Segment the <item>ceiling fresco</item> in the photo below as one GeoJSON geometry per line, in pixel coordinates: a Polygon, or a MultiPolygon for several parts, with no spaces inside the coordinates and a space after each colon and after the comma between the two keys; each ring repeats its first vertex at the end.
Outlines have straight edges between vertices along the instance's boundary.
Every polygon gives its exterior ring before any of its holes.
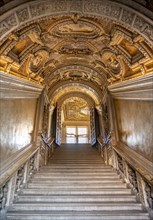
{"type": "MultiPolygon", "coordinates": [[[[153,58],[153,45],[137,32],[118,22],[103,16],[99,17],[74,12],[70,13],[48,16],[33,20],[22,25],[17,29],[8,34],[0,43],[0,71],[20,77],[34,82],[43,85],[50,96],[52,95],[53,88],[57,88],[67,83],[76,83],[79,87],[79,82],[92,88],[98,88],[99,92],[103,95],[108,85],[133,78],[139,77],[152,72],[153,58]]],[[[151,7],[151,3],[148,2],[147,6],[151,7]]],[[[33,9],[32,13],[37,13],[33,9]]],[[[127,16],[127,19],[133,19],[127,16]]],[[[28,15],[24,12],[25,17],[28,15]]]]}

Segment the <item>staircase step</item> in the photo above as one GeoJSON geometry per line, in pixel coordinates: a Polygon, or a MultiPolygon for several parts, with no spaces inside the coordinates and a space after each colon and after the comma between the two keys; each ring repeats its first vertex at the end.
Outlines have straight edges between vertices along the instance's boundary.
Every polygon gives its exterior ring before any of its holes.
{"type": "Polygon", "coordinates": [[[110,171],[114,170],[112,168],[108,168],[99,166],[100,167],[96,166],[92,166],[88,165],[84,166],[78,165],[80,166],[74,165],[76,166],[69,165],[65,166],[67,165],[57,165],[55,166],[56,165],[48,167],[42,168],[41,167],[41,171],[52,171],[52,170],[56,171],[57,170],[62,171],[66,170],[65,171],[69,170],[69,171],[73,170],[80,171],[90,171],[88,172],[93,171],[91,172],[97,171],[101,172],[102,171],[110,171]]]}
{"type": "Polygon", "coordinates": [[[81,184],[91,184],[95,185],[96,184],[100,184],[100,185],[104,183],[109,183],[107,184],[113,183],[111,184],[117,183],[121,183],[122,181],[121,179],[117,178],[105,178],[101,180],[94,180],[96,179],[88,180],[73,180],[75,179],[71,180],[73,179],[65,180],[54,179],[52,180],[51,178],[47,179],[46,178],[44,182],[44,178],[35,178],[31,180],[30,183],[35,183],[46,184],[44,183],[49,184],[53,184],[54,186],[54,184],[58,185],[65,184],[71,184],[69,183],[74,184],[78,183],[81,184]]]}
{"type": "Polygon", "coordinates": [[[42,185],[39,181],[38,183],[34,182],[36,183],[30,183],[28,184],[28,188],[31,188],[44,189],[44,187],[48,189],[48,190],[55,189],[60,189],[58,190],[64,189],[62,190],[69,189],[88,189],[92,188],[97,189],[105,189],[109,188],[113,189],[120,188],[126,188],[126,184],[120,183],[116,183],[118,184],[114,183],[115,184],[110,183],[98,183],[100,184],[95,183],[94,186],[92,183],[84,184],[86,183],[82,184],[78,183],[80,182],[71,183],[71,182],[67,185],[60,184],[60,185],[55,183],[53,184],[49,184],[49,183],[47,184],[46,182],[42,182],[42,185]]]}
{"type": "Polygon", "coordinates": [[[114,212],[116,211],[106,212],[95,212],[95,211],[91,213],[91,212],[58,212],[39,211],[35,212],[31,211],[25,212],[27,211],[22,211],[18,212],[9,212],[7,218],[7,220],[149,220],[148,213],[139,212],[131,211],[130,212],[126,211],[120,211],[114,212]]]}
{"type": "Polygon", "coordinates": [[[78,175],[65,175],[67,174],[63,175],[61,173],[61,177],[60,175],[54,175],[56,176],[52,175],[54,176],[48,174],[49,175],[42,174],[37,173],[33,178],[31,181],[44,181],[44,177],[45,178],[45,182],[51,182],[55,180],[56,181],[60,180],[67,181],[71,180],[74,181],[80,181],[78,180],[87,181],[89,178],[89,182],[91,180],[95,181],[99,181],[98,180],[102,182],[102,183],[107,181],[107,182],[111,181],[109,182],[123,182],[123,180],[122,180],[116,175],[93,175],[95,176],[91,175],[80,175],[78,172],[78,175]],[[47,175],[47,177],[45,176],[47,175]]]}
{"type": "Polygon", "coordinates": [[[65,196],[66,195],[54,196],[55,195],[48,196],[28,195],[22,195],[18,196],[18,197],[17,201],[20,202],[29,202],[27,201],[34,202],[110,202],[115,201],[120,202],[118,201],[127,202],[136,202],[136,198],[135,195],[124,195],[126,194],[120,195],[109,195],[105,196],[101,195],[102,196],[96,195],[94,195],[94,197],[91,195],[80,195],[82,196],[77,195],[73,195],[65,196]]]}
{"type": "Polygon", "coordinates": [[[142,205],[138,203],[116,203],[118,202],[112,203],[113,202],[105,203],[97,203],[99,202],[93,203],[70,203],[43,203],[33,203],[29,202],[31,203],[16,203],[9,209],[12,210],[16,211],[21,210],[37,210],[42,211],[40,210],[59,211],[91,211],[89,212],[96,211],[113,211],[111,210],[122,211],[127,210],[129,211],[134,210],[141,211],[142,209],[142,205]]]}
{"type": "Polygon", "coordinates": [[[48,176],[44,174],[40,175],[36,174],[34,177],[34,179],[40,179],[40,178],[45,181],[45,179],[51,180],[55,180],[59,181],[57,180],[63,181],[67,180],[68,181],[73,181],[71,180],[76,181],[76,180],[78,181],[82,181],[86,180],[90,181],[94,180],[95,181],[101,181],[105,179],[117,179],[117,174],[116,177],[113,175],[111,175],[97,176],[93,178],[91,175],[91,177],[89,176],[79,176],[73,177],[75,176],[69,177],[59,176],[55,177],[57,176],[48,176]]]}
{"type": "Polygon", "coordinates": [[[26,188],[28,189],[23,189],[22,192],[24,194],[28,194],[45,195],[112,195],[131,194],[131,189],[113,189],[97,189],[91,188],[87,190],[83,189],[77,190],[65,190],[67,189],[63,190],[65,191],[56,189],[52,190],[44,189],[38,190],[37,188],[33,189],[32,189],[26,188]]]}

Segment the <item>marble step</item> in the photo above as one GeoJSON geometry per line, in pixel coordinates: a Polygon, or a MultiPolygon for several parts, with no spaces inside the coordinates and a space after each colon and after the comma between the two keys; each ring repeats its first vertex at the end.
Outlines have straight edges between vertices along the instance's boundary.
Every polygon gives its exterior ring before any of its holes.
{"type": "MultiPolygon", "coordinates": [[[[65,164],[63,163],[68,164],[82,164],[82,165],[86,164],[97,165],[95,164],[99,165],[106,166],[106,165],[103,160],[99,159],[98,159],[96,156],[94,160],[92,160],[89,158],[88,160],[78,159],[80,158],[72,159],[71,160],[67,158],[61,159],[55,158],[57,159],[53,158],[51,159],[53,160],[48,161],[47,167],[48,166],[49,166],[53,164],[60,164],[58,163],[65,164]]],[[[82,155],[78,156],[81,158],[82,158],[82,155]]],[[[111,166],[110,164],[109,166],[111,166]]]]}
{"type": "Polygon", "coordinates": [[[36,179],[32,179],[29,183],[44,184],[57,185],[59,186],[65,184],[71,184],[88,185],[94,185],[92,186],[97,185],[108,184],[112,184],[117,183],[115,184],[120,184],[122,183],[123,185],[123,180],[116,178],[109,178],[101,180],[97,180],[97,181],[93,179],[91,180],[81,180],[83,181],[77,180],[58,180],[46,179],[45,182],[43,178],[34,178],[36,179]]]}
{"type": "Polygon", "coordinates": [[[70,196],[62,195],[58,196],[54,195],[45,196],[41,195],[22,195],[21,193],[19,197],[18,195],[17,201],[22,202],[58,202],[113,202],[111,201],[116,202],[136,202],[136,198],[135,195],[124,195],[126,194],[118,195],[104,195],[106,196],[100,195],[93,195],[95,196],[89,195],[80,195],[82,196],[76,195],[68,195],[70,196]]]}
{"type": "Polygon", "coordinates": [[[67,184],[63,185],[62,182],[60,185],[55,183],[53,186],[52,182],[50,185],[48,182],[48,184],[45,182],[41,182],[43,183],[37,182],[39,183],[30,183],[28,184],[28,188],[33,188],[42,189],[47,188],[48,190],[55,189],[60,189],[58,190],[64,189],[62,190],[69,189],[88,189],[92,188],[101,190],[102,189],[108,189],[106,188],[112,189],[121,188],[119,189],[124,188],[126,188],[126,184],[120,183],[116,183],[118,184],[114,183],[115,184],[110,183],[101,183],[97,184],[95,183],[94,185],[90,183],[88,184],[80,184],[79,182],[71,183],[70,181],[70,183],[66,185],[67,184]]]}
{"type": "Polygon", "coordinates": [[[40,173],[42,173],[47,172],[45,173],[50,173],[54,174],[58,173],[62,174],[60,173],[81,173],[85,174],[85,173],[89,174],[98,173],[98,174],[107,172],[107,173],[111,172],[115,172],[113,173],[117,172],[111,169],[95,169],[83,168],[77,169],[79,168],[67,168],[63,167],[61,168],[55,168],[41,169],[37,172],[40,173]]]}
{"type": "Polygon", "coordinates": [[[76,170],[86,170],[90,171],[94,170],[95,171],[100,171],[98,172],[103,171],[115,171],[111,168],[113,167],[99,166],[95,165],[97,166],[85,165],[87,166],[80,165],[76,166],[78,165],[73,165],[69,166],[71,165],[66,166],[68,165],[64,165],[58,164],[60,165],[54,165],[46,167],[41,168],[40,171],[44,171],[57,169],[61,170],[59,169],[63,170],[64,169],[70,170],[68,169],[73,170],[73,169],[76,170]]]}
{"type": "Polygon", "coordinates": [[[86,212],[65,212],[67,213],[63,212],[45,212],[47,211],[41,212],[37,211],[37,214],[34,210],[34,212],[28,211],[23,211],[19,212],[9,212],[7,216],[7,220],[149,220],[149,217],[147,213],[135,212],[129,211],[131,212],[126,212],[120,211],[114,212],[112,211],[108,213],[109,212],[94,212],[90,213],[86,212]]]}
{"type": "Polygon", "coordinates": [[[45,210],[54,211],[91,211],[89,212],[96,211],[114,211],[112,210],[119,211],[123,210],[122,211],[126,210],[130,211],[134,210],[137,211],[141,211],[142,209],[142,205],[138,203],[134,203],[130,202],[131,203],[126,202],[122,203],[112,202],[104,203],[106,202],[97,203],[99,202],[93,203],[82,203],[84,202],[76,203],[56,203],[43,203],[45,202],[39,203],[41,202],[35,203],[30,202],[28,203],[14,203],[12,207],[10,207],[10,210],[18,211],[19,210],[37,210],[41,211],[45,210]]]}
{"type": "Polygon", "coordinates": [[[44,176],[45,174],[48,178],[48,176],[51,177],[63,177],[67,176],[67,177],[71,176],[76,178],[79,177],[83,178],[86,177],[92,178],[92,177],[96,178],[103,177],[107,177],[109,176],[114,177],[118,177],[117,173],[115,172],[109,172],[93,173],[87,173],[85,172],[81,173],[81,171],[77,173],[74,173],[76,172],[70,173],[71,174],[65,172],[60,173],[44,172],[39,172],[35,174],[35,177],[40,176],[44,176]],[[63,175],[61,174],[63,173],[63,175]]]}
{"type": "Polygon", "coordinates": [[[65,195],[98,195],[123,195],[123,194],[127,195],[131,194],[131,189],[126,188],[110,189],[112,188],[106,189],[96,189],[92,188],[88,189],[82,189],[76,190],[78,189],[72,190],[67,189],[63,190],[65,191],[57,189],[56,190],[51,189],[49,190],[45,188],[38,190],[37,188],[31,189],[27,188],[22,190],[21,193],[27,195],[25,194],[32,195],[65,195]]]}
{"type": "Polygon", "coordinates": [[[105,179],[117,179],[117,174],[116,177],[114,175],[110,175],[108,174],[103,176],[101,175],[102,176],[97,176],[93,178],[92,176],[71,176],[73,177],[67,176],[52,176],[44,174],[38,175],[40,174],[36,174],[34,177],[34,179],[39,179],[37,178],[41,179],[39,178],[46,180],[44,179],[53,180],[59,180],[64,181],[62,180],[73,181],[71,180],[75,181],[77,180],[81,181],[88,180],[92,181],[92,180],[96,181],[100,180],[98,181],[102,180],[101,181],[105,179]]]}

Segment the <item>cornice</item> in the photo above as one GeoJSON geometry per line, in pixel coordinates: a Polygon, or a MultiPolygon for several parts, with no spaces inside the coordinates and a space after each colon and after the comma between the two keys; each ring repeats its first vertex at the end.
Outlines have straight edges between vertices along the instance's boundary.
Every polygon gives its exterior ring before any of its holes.
{"type": "Polygon", "coordinates": [[[113,85],[108,86],[108,90],[111,95],[113,98],[122,99],[128,99],[133,100],[131,99],[138,100],[153,100],[153,73],[142,77],[136,78],[129,80],[123,82],[117,83],[113,85]]]}
{"type": "Polygon", "coordinates": [[[43,89],[43,87],[42,86],[26,80],[1,72],[0,73],[0,99],[12,99],[29,98],[38,98],[40,95],[43,89]]]}

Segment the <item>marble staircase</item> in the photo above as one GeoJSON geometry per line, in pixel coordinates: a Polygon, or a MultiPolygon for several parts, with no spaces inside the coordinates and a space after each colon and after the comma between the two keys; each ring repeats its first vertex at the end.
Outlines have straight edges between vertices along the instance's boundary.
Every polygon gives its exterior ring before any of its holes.
{"type": "Polygon", "coordinates": [[[132,192],[112,168],[111,166],[105,165],[96,149],[88,145],[64,145],[59,148],[57,148],[53,156],[47,166],[42,167],[33,177],[26,187],[19,192],[17,197],[13,204],[9,209],[7,213],[7,219],[10,220],[85,220],[130,220],[148,220],[149,216],[142,206],[142,204],[136,200],[136,196],[132,192]]]}

